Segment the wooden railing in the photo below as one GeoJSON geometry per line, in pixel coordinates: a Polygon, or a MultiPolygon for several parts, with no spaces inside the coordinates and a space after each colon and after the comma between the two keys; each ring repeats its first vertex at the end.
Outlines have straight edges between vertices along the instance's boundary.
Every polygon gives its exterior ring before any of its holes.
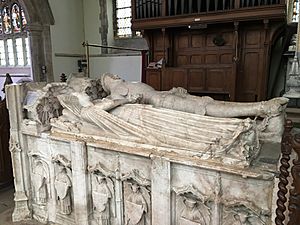
{"type": "Polygon", "coordinates": [[[134,11],[135,19],[141,19],[158,17],[167,16],[184,15],[196,13],[221,12],[225,11],[244,8],[255,7],[262,7],[276,5],[281,4],[285,4],[285,0],[132,0],[133,10],[134,11]]]}
{"type": "Polygon", "coordinates": [[[291,131],[293,127],[292,123],[289,119],[286,124],[281,146],[281,150],[282,150],[280,170],[277,197],[278,195],[275,223],[277,225],[282,225],[286,224],[291,225],[299,225],[300,221],[300,134],[292,135],[291,131]],[[296,159],[293,160],[291,170],[292,181],[291,185],[292,187],[290,190],[289,179],[290,175],[289,170],[290,166],[290,160],[292,151],[295,151],[296,155],[296,159]],[[286,215],[287,205],[289,212],[287,219],[286,215]],[[287,197],[289,193],[289,198],[287,197]]]}

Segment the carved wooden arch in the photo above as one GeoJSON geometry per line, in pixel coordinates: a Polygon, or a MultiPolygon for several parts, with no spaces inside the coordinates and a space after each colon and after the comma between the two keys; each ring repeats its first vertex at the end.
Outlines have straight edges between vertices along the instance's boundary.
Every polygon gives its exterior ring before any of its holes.
{"type": "Polygon", "coordinates": [[[52,82],[54,79],[53,73],[52,56],[52,51],[50,31],[50,25],[54,25],[54,19],[48,0],[18,0],[19,3],[24,10],[26,18],[28,23],[27,26],[29,33],[30,44],[31,56],[31,64],[34,81],[45,81],[52,82]],[[46,65],[46,74],[41,74],[41,67],[46,65]]]}

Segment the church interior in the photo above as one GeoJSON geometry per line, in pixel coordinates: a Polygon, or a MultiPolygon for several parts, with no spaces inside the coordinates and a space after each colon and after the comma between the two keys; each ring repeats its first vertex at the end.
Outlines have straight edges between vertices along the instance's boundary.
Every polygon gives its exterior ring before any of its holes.
{"type": "Polygon", "coordinates": [[[300,49],[299,0],[35,0],[0,0],[0,225],[37,225],[41,224],[76,225],[300,225],[300,49]]]}

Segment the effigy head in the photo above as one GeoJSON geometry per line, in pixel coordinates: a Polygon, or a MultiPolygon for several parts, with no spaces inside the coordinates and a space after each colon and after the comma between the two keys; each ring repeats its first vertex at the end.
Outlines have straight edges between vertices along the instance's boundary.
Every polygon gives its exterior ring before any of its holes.
{"type": "Polygon", "coordinates": [[[123,81],[119,76],[114,74],[108,73],[103,73],[105,74],[101,75],[101,83],[103,88],[105,92],[110,93],[111,88],[114,83],[118,82],[123,81]]]}
{"type": "Polygon", "coordinates": [[[92,101],[97,99],[101,99],[107,96],[107,94],[103,89],[101,82],[101,79],[91,79],[87,77],[82,73],[78,73],[80,74],[71,74],[71,75],[67,81],[68,87],[72,88],[75,92],[82,93],[84,93],[88,95],[92,101]]]}

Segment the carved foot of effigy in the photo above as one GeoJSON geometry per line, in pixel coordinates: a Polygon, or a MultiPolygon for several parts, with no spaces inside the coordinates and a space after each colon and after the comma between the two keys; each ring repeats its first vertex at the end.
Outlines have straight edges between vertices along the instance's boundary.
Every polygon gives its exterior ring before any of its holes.
{"type": "Polygon", "coordinates": [[[279,98],[275,98],[268,101],[263,102],[259,103],[261,104],[261,111],[262,115],[269,116],[276,116],[282,113],[282,112],[285,108],[286,107],[289,100],[290,99],[288,99],[284,97],[277,97],[279,98]]]}

